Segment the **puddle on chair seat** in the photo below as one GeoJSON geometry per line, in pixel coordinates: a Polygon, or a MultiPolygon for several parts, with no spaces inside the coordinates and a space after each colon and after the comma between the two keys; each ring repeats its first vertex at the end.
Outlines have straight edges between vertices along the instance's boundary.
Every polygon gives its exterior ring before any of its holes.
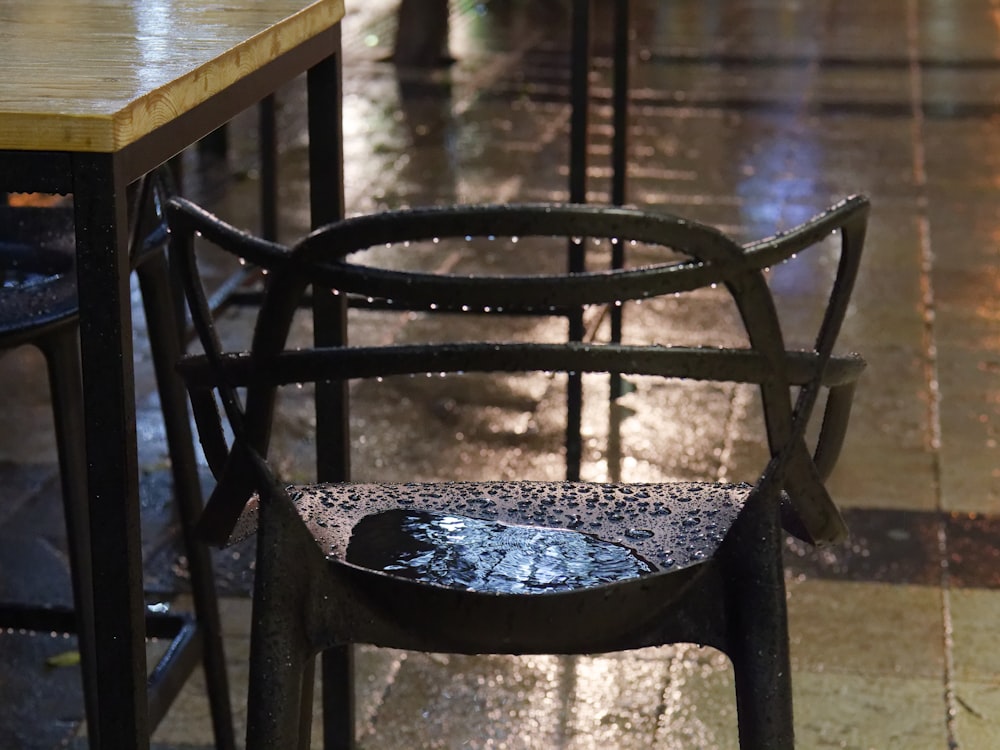
{"type": "Polygon", "coordinates": [[[540,593],[571,590],[637,577],[654,572],[654,568],[630,548],[578,531],[516,525],[477,519],[456,514],[408,510],[391,510],[366,516],[354,527],[346,552],[347,562],[396,576],[467,590],[509,594],[540,593]]]}

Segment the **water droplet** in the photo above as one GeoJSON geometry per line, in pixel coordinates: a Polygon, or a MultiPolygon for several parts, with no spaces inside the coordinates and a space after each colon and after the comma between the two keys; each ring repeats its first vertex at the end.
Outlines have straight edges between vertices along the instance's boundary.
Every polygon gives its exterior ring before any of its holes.
{"type": "Polygon", "coordinates": [[[650,539],[654,534],[653,530],[638,528],[631,528],[626,531],[626,536],[633,539],[650,539]]]}

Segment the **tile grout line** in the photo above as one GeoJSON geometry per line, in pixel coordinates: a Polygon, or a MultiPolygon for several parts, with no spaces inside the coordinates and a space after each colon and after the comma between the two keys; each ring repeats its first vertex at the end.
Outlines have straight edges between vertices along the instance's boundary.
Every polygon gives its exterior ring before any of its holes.
{"type": "MultiPolygon", "coordinates": [[[[922,77],[919,44],[919,13],[917,0],[908,0],[906,10],[910,93],[912,117],[913,167],[916,191],[921,295],[921,308],[923,323],[925,384],[927,388],[928,447],[931,451],[933,486],[938,512],[943,511],[941,479],[941,399],[935,319],[936,305],[932,275],[934,256],[931,244],[928,205],[922,77]]],[[[941,569],[941,609],[944,644],[944,665],[943,669],[946,737],[949,750],[958,750],[959,745],[955,732],[955,718],[957,713],[954,684],[953,626],[950,603],[950,579],[948,563],[948,542],[946,525],[943,519],[938,528],[938,545],[941,569]]]]}

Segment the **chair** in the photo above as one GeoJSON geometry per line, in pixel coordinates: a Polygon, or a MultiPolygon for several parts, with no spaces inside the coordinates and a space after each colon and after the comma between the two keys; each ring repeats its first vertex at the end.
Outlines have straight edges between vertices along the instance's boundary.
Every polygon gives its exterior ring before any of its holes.
{"type": "MultiPolygon", "coordinates": [[[[45,356],[50,386],[74,601],[73,609],[0,603],[0,625],[34,631],[77,632],[85,706],[91,747],[101,747],[96,733],[96,707],[99,696],[93,623],[96,615],[90,559],[91,542],[78,336],[73,207],[67,200],[49,207],[0,205],[0,349],[6,350],[26,344],[35,345],[45,356]]],[[[143,296],[170,452],[175,492],[190,572],[196,615],[151,613],[146,617],[149,637],[170,639],[171,644],[149,678],[150,725],[158,723],[199,659],[204,663],[218,748],[233,748],[228,691],[211,560],[206,547],[193,532],[202,504],[183,387],[172,368],[178,353],[178,321],[162,314],[175,308],[166,265],[165,247],[167,234],[162,211],[167,188],[161,173],[138,182],[132,214],[132,253],[143,296]]]]}
{"type": "Polygon", "coordinates": [[[859,266],[869,207],[866,198],[853,196],[790,232],[742,246],[714,229],[674,217],[635,210],[568,205],[483,206],[417,209],[353,218],[322,228],[288,248],[244,234],[180,198],[167,206],[173,252],[203,349],[180,361],[202,443],[218,480],[200,524],[207,537],[220,544],[257,532],[257,551],[248,714],[247,749],[301,747],[308,739],[303,690],[314,654],[330,649],[344,684],[323,686],[341,696],[337,717],[329,717],[327,747],[353,746],[349,646],[353,643],[447,653],[600,653],[675,642],[692,642],[721,649],[734,665],[741,747],[772,750],[794,746],[782,551],[785,529],[815,544],[840,541],[848,531],[824,486],[845,434],[855,382],[864,366],[860,357],[831,355],[859,266]],[[749,383],[760,394],[767,454],[754,484],[687,481],[637,484],[523,481],[283,484],[267,460],[278,387],[295,384],[382,378],[395,374],[551,373],[601,372],[663,379],[663,387],[682,381],[749,383]],[[508,315],[653,300],[705,290],[724,286],[738,311],[744,345],[707,348],[657,345],[660,330],[643,332],[651,343],[537,343],[502,339],[489,332],[508,315]],[[351,254],[397,242],[383,257],[419,256],[428,245],[500,236],[516,238],[602,238],[615,242],[635,241],[658,255],[645,266],[596,273],[474,276],[371,267],[351,254]],[[475,316],[474,340],[295,349],[286,346],[295,308],[307,285],[410,309],[475,316]],[[198,274],[195,235],[269,271],[250,351],[223,351],[198,274]],[[840,238],[835,278],[814,345],[802,351],[786,347],[765,270],[828,241],[838,229],[840,238]],[[821,429],[805,432],[820,393],[825,399],[821,429]]]}

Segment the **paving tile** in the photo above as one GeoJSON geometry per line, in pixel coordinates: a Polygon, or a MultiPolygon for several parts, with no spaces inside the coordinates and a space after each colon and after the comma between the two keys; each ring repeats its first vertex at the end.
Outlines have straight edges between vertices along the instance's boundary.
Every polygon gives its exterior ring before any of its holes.
{"type": "Polygon", "coordinates": [[[789,625],[793,667],[798,672],[847,673],[860,676],[934,679],[943,680],[945,664],[944,641],[944,626],[941,614],[941,593],[934,587],[821,581],[803,580],[788,583],[789,625]]]}
{"type": "Polygon", "coordinates": [[[558,745],[565,732],[566,693],[572,681],[571,663],[556,657],[470,657],[410,654],[402,664],[386,694],[374,721],[374,734],[362,738],[363,747],[455,747],[470,743],[483,746],[493,742],[514,747],[528,747],[533,742],[543,746],[558,745]]]}
{"type": "Polygon", "coordinates": [[[735,747],[735,703],[730,666],[723,656],[709,650],[680,646],[593,657],[466,657],[408,654],[387,693],[371,734],[363,739],[363,747],[567,747],[673,748],[690,747],[690,741],[707,741],[706,747],[735,747]]]}
{"type": "Polygon", "coordinates": [[[49,399],[47,372],[40,351],[29,346],[23,346],[4,353],[0,361],[0,376],[10,385],[0,417],[0,428],[8,435],[18,434],[19,439],[0,441],[0,460],[22,465],[53,464],[57,463],[51,405],[49,399]]]}
{"type": "Polygon", "coordinates": [[[845,506],[927,510],[937,509],[938,500],[935,490],[935,470],[927,384],[924,359],[917,347],[905,346],[897,347],[859,347],[869,364],[858,383],[849,432],[836,468],[829,482],[830,492],[845,506]]]}
{"type": "MultiPolygon", "coordinates": [[[[849,530],[849,537],[844,543],[816,548],[790,536],[786,542],[785,565],[786,575],[798,579],[819,579],[893,585],[939,586],[942,578],[941,530],[949,521],[938,513],[889,509],[845,508],[842,515],[849,530]]],[[[968,550],[965,539],[988,535],[994,525],[982,519],[968,522],[956,538],[963,542],[962,550],[968,550]]],[[[981,578],[966,576],[961,584],[953,577],[952,585],[982,585],[981,578]]],[[[965,554],[968,563],[963,571],[982,559],[982,554],[965,554]]],[[[957,547],[954,555],[960,554],[957,547]]]]}
{"type": "Polygon", "coordinates": [[[45,634],[25,634],[5,633],[0,636],[0,662],[3,666],[2,694],[0,694],[4,707],[0,724],[0,746],[7,748],[22,748],[29,750],[58,747],[75,735],[83,716],[82,698],[79,690],[80,672],[77,666],[49,667],[49,660],[75,650],[75,639],[45,634]]]}
{"type": "Polygon", "coordinates": [[[971,190],[956,191],[953,186],[947,186],[952,189],[943,189],[932,194],[927,213],[932,247],[936,249],[936,259],[943,269],[981,269],[996,261],[1000,253],[1000,245],[997,241],[1000,222],[1000,208],[989,192],[984,193],[971,190]]]}
{"type": "Polygon", "coordinates": [[[909,679],[883,675],[878,676],[808,671],[796,673],[794,686],[796,739],[798,746],[805,748],[835,747],[850,750],[942,750],[950,746],[945,724],[946,711],[941,681],[928,679],[909,679]]]}
{"type": "Polygon", "coordinates": [[[961,336],[954,336],[950,343],[939,348],[938,373],[941,403],[941,487],[942,507],[950,512],[1000,514],[1000,376],[1000,347],[992,349],[961,347],[961,336]]]}
{"type": "Polygon", "coordinates": [[[945,530],[947,545],[947,566],[949,585],[953,588],[965,588],[1000,589],[1000,517],[969,513],[953,513],[946,519],[945,530]]]}
{"type": "MultiPolygon", "coordinates": [[[[246,699],[249,671],[251,601],[246,598],[222,597],[220,607],[236,738],[242,742],[246,725],[246,699]]],[[[202,672],[198,669],[185,686],[152,738],[155,750],[170,748],[211,747],[213,739],[207,694],[202,672]]],[[[405,657],[404,653],[392,650],[364,646],[356,648],[356,671],[355,692],[357,701],[358,735],[363,734],[369,727],[381,704],[384,693],[405,657]]],[[[313,713],[312,747],[321,748],[321,682],[318,677],[313,713]]],[[[177,606],[185,606],[186,596],[177,601],[177,606]]]]}
{"type": "Polygon", "coordinates": [[[732,667],[727,658],[717,651],[682,644],[672,647],[673,655],[669,667],[669,677],[664,690],[655,747],[665,750],[682,750],[693,747],[710,747],[722,750],[735,750],[739,744],[734,679],[732,667]]]}
{"type": "Polygon", "coordinates": [[[960,118],[929,119],[924,125],[924,147],[929,195],[936,198],[947,192],[951,200],[965,196],[981,199],[998,188],[997,176],[1000,157],[995,149],[998,134],[988,118],[960,118]]]}
{"type": "Polygon", "coordinates": [[[955,715],[953,720],[956,745],[961,748],[990,748],[1000,744],[1000,681],[995,680],[989,683],[957,681],[953,688],[956,705],[955,715]]]}
{"type": "Polygon", "coordinates": [[[948,595],[952,630],[954,677],[956,681],[975,681],[995,683],[1000,679],[1000,655],[995,647],[995,626],[1000,616],[1000,594],[995,590],[967,589],[951,589],[948,595]]]}

